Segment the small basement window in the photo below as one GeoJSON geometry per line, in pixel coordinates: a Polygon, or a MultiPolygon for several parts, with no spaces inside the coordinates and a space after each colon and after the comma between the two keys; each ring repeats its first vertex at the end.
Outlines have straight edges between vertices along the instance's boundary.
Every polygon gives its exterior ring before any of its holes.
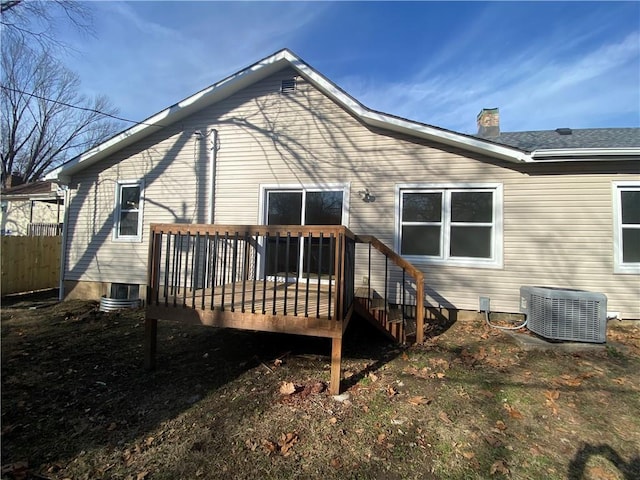
{"type": "Polygon", "coordinates": [[[291,79],[286,79],[282,80],[281,87],[281,93],[286,94],[294,93],[296,90],[296,79],[294,78],[289,78],[291,79]]]}

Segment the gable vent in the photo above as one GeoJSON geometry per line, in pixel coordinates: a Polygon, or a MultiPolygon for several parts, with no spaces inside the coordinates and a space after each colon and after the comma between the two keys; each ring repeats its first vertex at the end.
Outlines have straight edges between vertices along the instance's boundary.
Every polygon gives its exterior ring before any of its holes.
{"type": "Polygon", "coordinates": [[[281,87],[280,91],[282,92],[280,93],[287,94],[294,93],[296,89],[296,79],[294,78],[289,78],[291,79],[286,79],[282,80],[281,87]]]}

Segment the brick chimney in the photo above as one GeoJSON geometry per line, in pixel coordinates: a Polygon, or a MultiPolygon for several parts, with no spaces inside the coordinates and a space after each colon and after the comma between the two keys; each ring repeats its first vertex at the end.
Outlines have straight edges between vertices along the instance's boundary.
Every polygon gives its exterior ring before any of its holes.
{"type": "Polygon", "coordinates": [[[486,138],[495,138],[499,136],[500,132],[500,127],[499,108],[483,108],[477,117],[478,132],[478,136],[486,138]]]}

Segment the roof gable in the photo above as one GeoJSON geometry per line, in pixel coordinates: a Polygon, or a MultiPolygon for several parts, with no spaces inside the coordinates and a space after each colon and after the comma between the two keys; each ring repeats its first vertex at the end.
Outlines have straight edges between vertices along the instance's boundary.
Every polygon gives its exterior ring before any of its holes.
{"type": "MultiPolygon", "coordinates": [[[[214,104],[251,85],[287,67],[291,67],[323,93],[367,125],[452,146],[498,159],[515,163],[532,162],[536,159],[536,154],[514,139],[505,137],[505,142],[500,139],[486,139],[460,133],[403,118],[375,110],[369,109],[287,49],[283,49],[163,110],[95,147],[75,157],[49,173],[45,178],[66,181],[74,174],[163,128],[180,120],[206,107],[214,104]]],[[[549,150],[549,155],[541,155],[541,159],[567,159],[584,158],[585,152],[581,149],[577,151],[563,149],[559,152],[549,150]]],[[[640,155],[640,148],[634,148],[629,151],[625,150],[621,155],[640,155]]],[[[598,151],[597,155],[610,155],[609,149],[598,151]]],[[[586,152],[587,156],[597,154],[593,152],[586,152]]]]}
{"type": "Polygon", "coordinates": [[[288,49],[283,49],[161,111],[93,148],[75,157],[47,174],[47,179],[58,178],[64,181],[74,174],[163,128],[188,116],[204,108],[220,101],[286,67],[291,67],[326,95],[368,125],[442,143],[485,154],[493,157],[515,162],[528,161],[527,155],[519,149],[509,146],[501,145],[471,136],[416,122],[367,108],[299,58],[288,49]]]}

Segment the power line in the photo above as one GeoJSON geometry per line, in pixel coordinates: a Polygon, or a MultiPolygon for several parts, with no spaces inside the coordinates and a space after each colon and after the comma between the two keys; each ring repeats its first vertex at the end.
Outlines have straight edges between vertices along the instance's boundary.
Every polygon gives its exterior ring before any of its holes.
{"type": "Polygon", "coordinates": [[[160,127],[165,127],[164,125],[158,124],[153,124],[137,121],[135,121],[104,112],[99,110],[75,105],[41,96],[39,95],[3,85],[0,85],[1,88],[6,90],[25,95],[38,99],[75,109],[99,114],[108,117],[118,120],[138,125],[142,125],[160,127]]]}

